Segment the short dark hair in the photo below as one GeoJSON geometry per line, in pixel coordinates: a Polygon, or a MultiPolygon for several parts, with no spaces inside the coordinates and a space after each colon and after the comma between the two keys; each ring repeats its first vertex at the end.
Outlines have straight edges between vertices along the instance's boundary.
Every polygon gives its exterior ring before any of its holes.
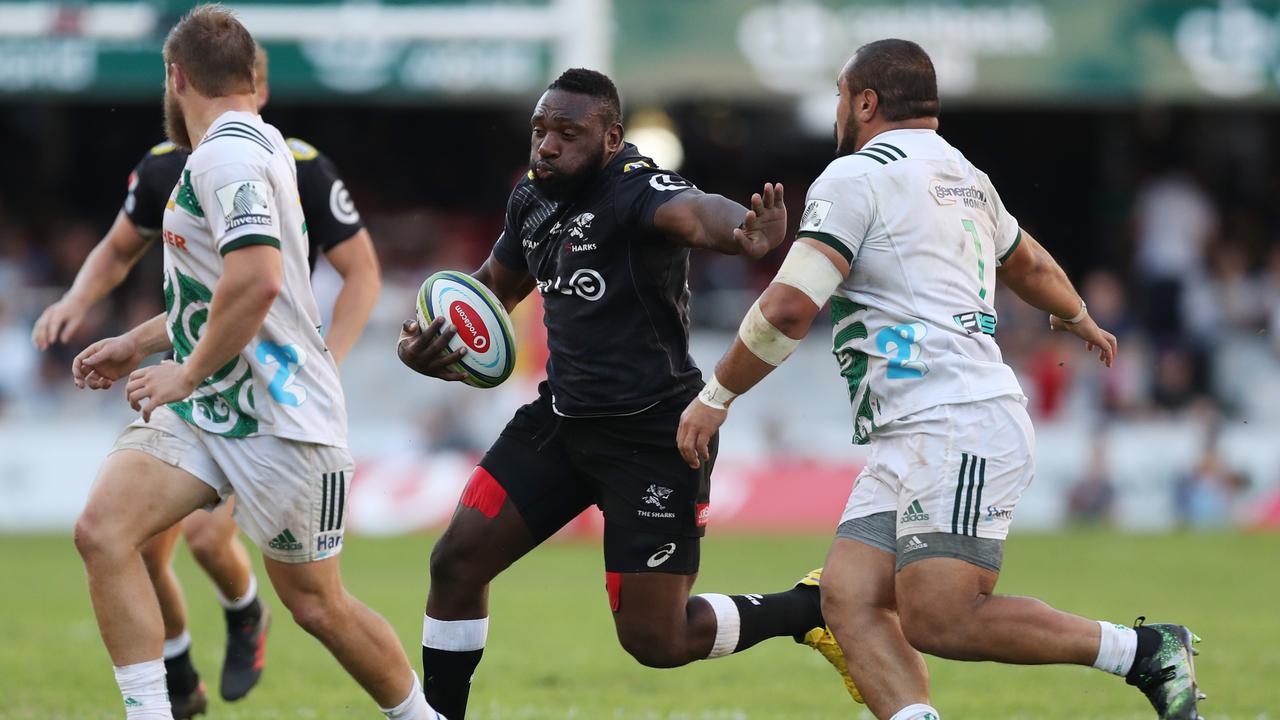
{"type": "Polygon", "coordinates": [[[858,49],[844,79],[850,92],[859,92],[866,89],[874,90],[877,94],[880,111],[887,121],[899,121],[924,117],[937,117],[941,111],[934,66],[928,54],[915,42],[899,39],[882,39],[864,45],[858,49]]]}
{"type": "Polygon", "coordinates": [[[255,41],[227,7],[215,3],[198,5],[188,12],[170,31],[164,45],[163,54],[166,64],[179,64],[194,89],[206,98],[254,92],[255,41]]]}
{"type": "Polygon", "coordinates": [[[583,68],[572,68],[565,71],[548,86],[547,90],[559,90],[588,96],[599,100],[604,105],[604,118],[608,127],[621,122],[621,103],[616,86],[608,76],[595,70],[583,68]]]}

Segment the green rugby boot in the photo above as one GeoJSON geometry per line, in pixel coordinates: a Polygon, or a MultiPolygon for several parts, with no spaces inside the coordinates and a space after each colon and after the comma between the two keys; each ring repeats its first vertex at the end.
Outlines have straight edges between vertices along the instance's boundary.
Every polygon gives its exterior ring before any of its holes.
{"type": "Polygon", "coordinates": [[[1146,628],[1159,634],[1160,640],[1154,651],[1143,657],[1137,657],[1125,681],[1142,691],[1156,710],[1160,720],[1204,720],[1198,711],[1198,701],[1206,697],[1196,685],[1193,657],[1199,653],[1194,647],[1201,639],[1184,626],[1173,624],[1158,624],[1144,625],[1145,617],[1139,617],[1134,629],[1146,628]]]}

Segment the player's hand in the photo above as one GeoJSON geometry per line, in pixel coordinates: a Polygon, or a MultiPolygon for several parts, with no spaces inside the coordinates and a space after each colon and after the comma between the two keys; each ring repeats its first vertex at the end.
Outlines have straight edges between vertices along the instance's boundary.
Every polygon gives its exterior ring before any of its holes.
{"type": "Polygon", "coordinates": [[[65,294],[62,298],[45,309],[35,322],[32,333],[32,344],[41,351],[45,351],[53,344],[67,342],[72,337],[83,321],[88,308],[74,297],[65,294]]]}
{"type": "Polygon", "coordinates": [[[781,183],[765,183],[762,193],[753,194],[751,201],[751,208],[746,214],[742,226],[734,231],[735,238],[743,253],[754,259],[758,259],[776,247],[784,240],[787,228],[787,213],[784,201],[784,189],[781,183]]]}
{"type": "Polygon", "coordinates": [[[1096,349],[1099,353],[1099,360],[1108,368],[1112,366],[1117,349],[1117,340],[1114,335],[1102,329],[1093,321],[1092,317],[1086,314],[1084,318],[1076,323],[1069,323],[1056,316],[1050,316],[1050,325],[1053,330],[1068,332],[1086,341],[1086,351],[1091,352],[1096,349]]]}
{"type": "Polygon", "coordinates": [[[421,328],[416,320],[404,321],[397,345],[397,355],[402,363],[411,369],[421,374],[449,381],[461,381],[469,376],[465,373],[450,369],[449,366],[462,358],[468,352],[465,346],[453,352],[448,352],[448,342],[457,332],[453,326],[445,326],[444,317],[436,317],[426,328],[421,328]]]}
{"type": "Polygon", "coordinates": [[[190,379],[184,366],[170,360],[166,360],[160,364],[134,371],[130,374],[126,389],[128,401],[133,409],[142,413],[143,420],[149,422],[151,414],[156,408],[169,403],[184,400],[198,387],[199,381],[190,379]]]}
{"type": "Polygon", "coordinates": [[[126,334],[121,336],[100,340],[87,347],[74,358],[72,365],[73,383],[80,389],[87,388],[97,390],[110,388],[115,381],[130,373],[142,363],[144,357],[133,338],[126,334]]]}
{"type": "Polygon", "coordinates": [[[702,462],[710,460],[709,446],[716,433],[727,417],[728,411],[712,408],[695,397],[682,414],[677,434],[677,448],[688,465],[695,469],[699,468],[702,462]]]}

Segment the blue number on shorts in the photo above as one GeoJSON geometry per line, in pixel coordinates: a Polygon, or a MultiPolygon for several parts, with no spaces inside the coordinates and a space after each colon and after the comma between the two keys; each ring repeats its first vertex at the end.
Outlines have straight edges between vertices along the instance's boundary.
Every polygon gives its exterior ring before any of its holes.
{"type": "Polygon", "coordinates": [[[305,354],[298,349],[296,345],[288,345],[282,346],[267,340],[261,340],[255,353],[258,362],[264,365],[275,363],[277,367],[268,387],[269,394],[280,404],[296,407],[306,401],[306,388],[297,382],[297,371],[306,360],[305,354]]]}
{"type": "Polygon", "coordinates": [[[876,343],[880,352],[888,355],[887,379],[903,379],[923,377],[928,371],[927,365],[919,360],[920,348],[918,344],[927,334],[927,327],[920,323],[894,325],[883,329],[876,334],[876,343]]]}

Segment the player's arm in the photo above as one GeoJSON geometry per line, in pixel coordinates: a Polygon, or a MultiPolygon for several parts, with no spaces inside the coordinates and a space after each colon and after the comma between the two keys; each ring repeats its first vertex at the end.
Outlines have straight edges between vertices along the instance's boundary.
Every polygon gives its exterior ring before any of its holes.
{"type": "Polygon", "coordinates": [[[32,343],[43,352],[54,343],[65,342],[76,332],[90,308],[120,284],[149,247],[154,237],[144,236],[134,224],[125,211],[121,210],[109,230],[89,254],[78,272],[70,289],[57,301],[44,310],[33,327],[32,343]]]}
{"type": "Polygon", "coordinates": [[[283,263],[277,240],[275,244],[249,244],[230,251],[224,257],[223,270],[212,296],[207,321],[192,352],[181,365],[170,361],[134,372],[130,377],[126,389],[131,407],[142,412],[144,420],[148,420],[152,411],[158,406],[187,398],[201,383],[234,358],[253,340],[281,289],[283,278],[283,263]]]}
{"type": "MultiPolygon", "coordinates": [[[[465,380],[466,374],[449,370],[448,366],[460,360],[466,353],[466,346],[452,352],[448,352],[448,343],[456,333],[456,328],[445,325],[445,317],[436,317],[426,328],[421,328],[415,319],[404,322],[397,344],[397,355],[403,364],[421,374],[451,381],[465,380]]],[[[527,271],[511,267],[492,254],[472,276],[491,290],[509,313],[533,290],[536,281],[527,271]]]]}
{"type": "Polygon", "coordinates": [[[325,256],[342,278],[342,287],[335,301],[331,323],[325,338],[328,347],[336,362],[341,364],[360,335],[376,303],[381,287],[380,267],[369,232],[362,227],[354,235],[326,251],[325,256]]]}
{"type": "Polygon", "coordinates": [[[1051,329],[1069,332],[1085,340],[1087,351],[1098,350],[1100,361],[1110,368],[1117,349],[1116,337],[1098,326],[1089,315],[1085,303],[1057,262],[1024,228],[1016,245],[997,269],[997,278],[1023,300],[1034,307],[1050,314],[1051,329]]]}
{"type": "Polygon", "coordinates": [[[87,347],[74,358],[72,365],[73,382],[78,388],[107,389],[118,379],[130,373],[139,366],[147,356],[171,349],[171,342],[165,326],[166,315],[161,313],[131,330],[123,335],[98,341],[87,347]]]}
{"type": "Polygon", "coordinates": [[[730,348],[716,366],[713,377],[683,413],[677,435],[678,450],[693,469],[709,457],[708,448],[711,439],[727,417],[728,407],[734,398],[748,391],[787,359],[809,330],[815,317],[832,293],[848,274],[850,267],[848,260],[829,245],[808,237],[800,237],[794,243],[773,281],[748,311],[730,348]]]}
{"type": "Polygon", "coordinates": [[[762,193],[752,195],[750,210],[721,195],[704,193],[695,188],[687,189],[659,206],[653,214],[653,225],[674,241],[690,247],[708,249],[730,255],[744,254],[754,259],[760,258],[781,243],[786,234],[787,218],[782,184],[765,183],[762,193]]]}

